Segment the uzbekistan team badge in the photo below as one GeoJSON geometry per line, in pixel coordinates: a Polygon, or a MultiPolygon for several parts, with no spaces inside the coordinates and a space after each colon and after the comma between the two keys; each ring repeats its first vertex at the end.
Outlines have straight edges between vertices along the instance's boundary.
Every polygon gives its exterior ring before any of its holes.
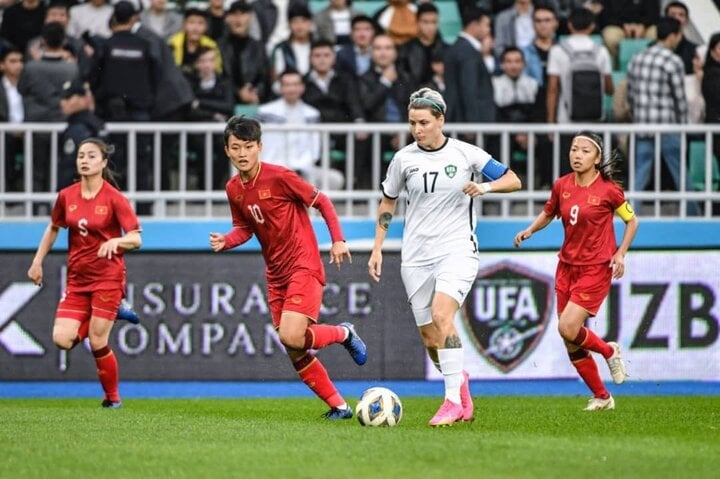
{"type": "Polygon", "coordinates": [[[508,261],[504,261],[480,270],[464,305],[462,317],[476,349],[489,363],[504,373],[508,373],[522,363],[538,345],[548,325],[553,306],[553,278],[508,261]]]}
{"type": "Polygon", "coordinates": [[[454,165],[449,165],[445,166],[444,170],[446,174],[449,178],[453,178],[456,175],[457,171],[457,167],[454,165]]]}

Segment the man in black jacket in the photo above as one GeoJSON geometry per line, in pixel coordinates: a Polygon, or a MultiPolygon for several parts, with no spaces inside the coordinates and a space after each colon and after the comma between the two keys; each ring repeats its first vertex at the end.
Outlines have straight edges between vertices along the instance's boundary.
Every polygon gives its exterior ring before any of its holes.
{"type": "Polygon", "coordinates": [[[244,0],[238,0],[231,4],[226,13],[226,20],[228,28],[225,35],[217,42],[221,53],[223,66],[226,73],[232,81],[234,96],[239,103],[257,105],[269,99],[270,94],[269,90],[270,66],[265,51],[264,45],[249,36],[249,31],[252,18],[252,7],[244,0]]]}

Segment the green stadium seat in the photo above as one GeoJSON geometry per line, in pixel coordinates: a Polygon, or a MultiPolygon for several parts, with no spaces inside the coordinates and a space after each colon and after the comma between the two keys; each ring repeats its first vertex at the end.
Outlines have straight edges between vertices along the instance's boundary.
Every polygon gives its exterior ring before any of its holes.
{"type": "MultiPolygon", "coordinates": [[[[604,99],[605,117],[608,122],[613,122],[613,112],[612,108],[613,104],[613,95],[605,95],[604,99]]],[[[626,78],[626,73],[621,71],[613,71],[612,74],[613,85],[616,90],[618,83],[626,78]]]]}
{"type": "Polygon", "coordinates": [[[626,72],[629,64],[633,56],[638,52],[642,50],[650,43],[650,39],[624,39],[619,43],[618,58],[618,71],[626,72]]]}
{"type": "Polygon", "coordinates": [[[234,113],[237,117],[243,115],[250,118],[254,118],[256,114],[258,109],[258,105],[242,104],[236,104],[234,108],[234,113]]]}
{"type": "MultiPolygon", "coordinates": [[[[692,141],[688,143],[689,155],[689,174],[692,186],[696,190],[704,190],[705,186],[705,176],[706,172],[705,163],[705,141],[692,141]]],[[[716,191],[720,190],[720,168],[718,165],[718,159],[712,156],[711,190],[716,191]]]]}

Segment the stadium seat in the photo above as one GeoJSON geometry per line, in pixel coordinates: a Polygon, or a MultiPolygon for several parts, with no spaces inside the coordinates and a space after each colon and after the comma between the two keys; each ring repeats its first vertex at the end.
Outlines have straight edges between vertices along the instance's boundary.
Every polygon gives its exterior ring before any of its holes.
{"type": "Polygon", "coordinates": [[[243,115],[250,118],[254,118],[256,114],[258,109],[258,105],[244,104],[236,104],[234,110],[234,114],[237,116],[243,115]]]}
{"type": "Polygon", "coordinates": [[[644,49],[649,44],[650,40],[648,39],[624,39],[619,43],[618,58],[618,69],[623,72],[627,72],[628,66],[633,56],[638,52],[644,49]]]}
{"type": "MultiPolygon", "coordinates": [[[[696,190],[705,190],[705,181],[706,167],[705,169],[706,151],[705,142],[701,141],[692,141],[688,143],[689,155],[689,174],[692,186],[696,190]]],[[[718,165],[718,159],[712,156],[711,190],[715,191],[720,190],[720,168],[718,165]]]]}
{"type": "Polygon", "coordinates": [[[433,4],[438,8],[439,14],[439,28],[443,39],[446,43],[451,44],[455,41],[459,33],[462,29],[462,22],[457,4],[457,2],[444,0],[446,1],[437,1],[433,4]]]}

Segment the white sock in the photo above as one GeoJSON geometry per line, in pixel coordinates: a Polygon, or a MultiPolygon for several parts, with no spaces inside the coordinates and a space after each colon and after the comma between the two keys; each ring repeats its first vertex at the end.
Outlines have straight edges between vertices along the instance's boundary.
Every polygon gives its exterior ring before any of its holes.
{"type": "Polygon", "coordinates": [[[461,404],[460,394],[460,390],[463,380],[463,349],[459,348],[454,348],[450,349],[438,349],[438,354],[441,371],[444,377],[445,387],[445,398],[457,404],[461,404]]]}
{"type": "Polygon", "coordinates": [[[350,407],[346,404],[348,403],[343,403],[342,405],[338,406],[337,405],[337,409],[341,409],[342,410],[348,409],[350,407]]]}

